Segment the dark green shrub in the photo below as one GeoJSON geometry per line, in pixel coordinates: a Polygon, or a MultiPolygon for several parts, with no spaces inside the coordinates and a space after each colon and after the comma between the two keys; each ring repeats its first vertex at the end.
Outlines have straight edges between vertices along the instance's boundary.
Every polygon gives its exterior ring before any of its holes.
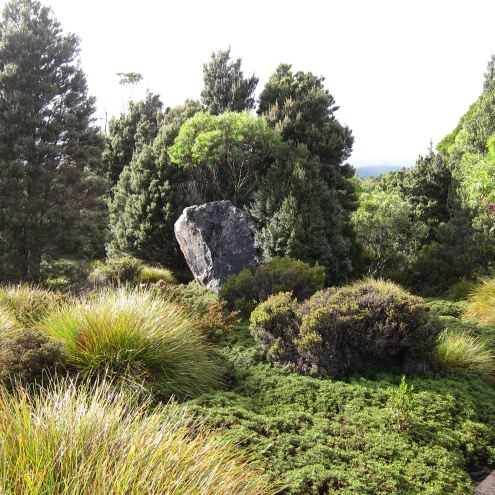
{"type": "Polygon", "coordinates": [[[53,374],[57,369],[63,368],[64,362],[64,355],[62,349],[62,345],[48,337],[38,331],[31,329],[24,329],[26,330],[10,332],[2,336],[0,343],[0,381],[7,384],[11,384],[20,381],[27,383],[32,383],[40,381],[45,373],[53,374]]]}
{"type": "Polygon", "coordinates": [[[49,289],[63,291],[79,291],[87,287],[88,281],[89,263],[83,260],[45,258],[42,260],[40,268],[40,280],[42,285],[49,289]]]}
{"type": "Polygon", "coordinates": [[[264,301],[271,295],[280,292],[291,292],[298,301],[302,301],[324,287],[325,277],[325,271],[323,267],[318,265],[312,266],[302,261],[286,257],[275,257],[266,263],[259,266],[253,274],[248,268],[236,275],[229,276],[219,294],[222,299],[226,300],[230,310],[239,310],[244,316],[248,316],[257,303],[264,301]]]}
{"type": "Polygon", "coordinates": [[[424,368],[429,362],[428,354],[434,349],[437,337],[443,326],[439,319],[429,314],[429,309],[422,299],[413,296],[395,284],[381,281],[366,280],[342,288],[320,291],[304,302],[296,305],[286,294],[272,296],[253,312],[251,329],[254,336],[266,352],[269,359],[283,364],[291,363],[301,372],[315,372],[323,376],[338,376],[366,368],[395,368],[414,371],[424,368]]]}

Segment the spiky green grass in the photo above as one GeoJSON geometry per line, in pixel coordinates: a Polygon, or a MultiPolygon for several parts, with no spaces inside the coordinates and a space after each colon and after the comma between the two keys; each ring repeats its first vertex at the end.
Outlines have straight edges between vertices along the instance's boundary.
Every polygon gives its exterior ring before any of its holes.
{"type": "Polygon", "coordinates": [[[238,494],[249,495],[274,494],[275,490],[253,464],[251,458],[233,450],[220,436],[209,436],[202,421],[192,422],[188,411],[175,404],[151,408],[149,403],[130,391],[119,391],[104,382],[93,385],[75,385],[72,381],[65,380],[41,390],[35,397],[21,387],[12,395],[0,388],[0,493],[7,495],[87,495],[149,495],[154,494],[183,495],[227,495],[238,494]]]}
{"type": "Polygon", "coordinates": [[[436,352],[438,360],[442,366],[467,375],[477,375],[481,376],[491,382],[495,376],[495,354],[488,341],[480,337],[474,336],[467,333],[461,333],[450,330],[445,330],[439,337],[436,352]]]}
{"type": "Polygon", "coordinates": [[[84,376],[108,373],[121,379],[142,383],[164,396],[176,395],[182,397],[193,396],[217,386],[220,381],[221,369],[217,360],[197,329],[194,315],[178,305],[159,296],[152,290],[103,290],[92,297],[65,306],[49,315],[41,324],[40,329],[48,335],[63,343],[68,365],[84,376]]]}
{"type": "Polygon", "coordinates": [[[138,277],[140,282],[145,283],[156,283],[162,281],[166,283],[176,284],[177,281],[171,271],[167,269],[158,267],[144,265],[138,277]]]}
{"type": "Polygon", "coordinates": [[[65,297],[56,292],[46,290],[36,286],[25,284],[13,285],[0,288],[0,309],[4,314],[9,315],[11,319],[23,327],[33,326],[41,320],[52,310],[60,305],[65,297]]]}
{"type": "Polygon", "coordinates": [[[468,298],[468,305],[467,310],[464,315],[464,319],[474,319],[486,325],[495,325],[495,278],[485,278],[470,291],[468,298]]]}

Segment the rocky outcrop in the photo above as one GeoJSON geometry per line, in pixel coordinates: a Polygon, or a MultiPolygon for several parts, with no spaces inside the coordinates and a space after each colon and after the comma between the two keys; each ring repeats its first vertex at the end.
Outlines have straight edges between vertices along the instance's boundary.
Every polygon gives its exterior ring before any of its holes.
{"type": "Polygon", "coordinates": [[[236,207],[229,201],[218,201],[196,206],[192,206],[184,209],[183,213],[176,222],[174,228],[177,240],[188,264],[194,276],[201,284],[214,291],[218,291],[229,275],[238,273],[245,268],[255,269],[257,265],[254,242],[255,226],[249,215],[244,211],[236,207]]]}

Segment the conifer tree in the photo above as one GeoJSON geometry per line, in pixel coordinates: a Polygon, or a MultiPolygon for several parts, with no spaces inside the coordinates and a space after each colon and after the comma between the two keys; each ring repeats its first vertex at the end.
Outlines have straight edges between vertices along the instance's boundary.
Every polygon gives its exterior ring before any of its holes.
{"type": "Polygon", "coordinates": [[[98,200],[102,139],[97,128],[93,126],[94,100],[88,96],[85,76],[78,63],[79,41],[74,34],[64,34],[59,23],[53,18],[51,10],[35,0],[12,0],[5,6],[0,26],[0,274],[4,278],[37,279],[42,255],[51,250],[65,250],[69,234],[83,224],[91,217],[89,210],[103,207],[98,200]]]}
{"type": "Polygon", "coordinates": [[[241,69],[242,60],[240,58],[235,61],[230,61],[230,47],[228,50],[212,53],[210,61],[204,65],[203,73],[204,75],[204,88],[201,94],[203,104],[210,113],[217,115],[226,111],[241,112],[245,110],[251,110],[255,105],[254,94],[258,82],[258,78],[254,74],[249,78],[245,78],[241,69]]]}

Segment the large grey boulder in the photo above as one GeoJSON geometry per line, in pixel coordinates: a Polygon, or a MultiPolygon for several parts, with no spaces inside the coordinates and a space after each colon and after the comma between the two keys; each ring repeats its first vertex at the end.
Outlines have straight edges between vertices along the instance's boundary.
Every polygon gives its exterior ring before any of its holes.
{"type": "Polygon", "coordinates": [[[255,248],[254,244],[255,226],[249,215],[244,211],[236,207],[229,201],[218,201],[196,206],[186,207],[174,226],[175,235],[187,262],[194,276],[201,284],[214,291],[218,291],[229,275],[238,273],[245,268],[255,269],[257,265],[255,248]]]}

